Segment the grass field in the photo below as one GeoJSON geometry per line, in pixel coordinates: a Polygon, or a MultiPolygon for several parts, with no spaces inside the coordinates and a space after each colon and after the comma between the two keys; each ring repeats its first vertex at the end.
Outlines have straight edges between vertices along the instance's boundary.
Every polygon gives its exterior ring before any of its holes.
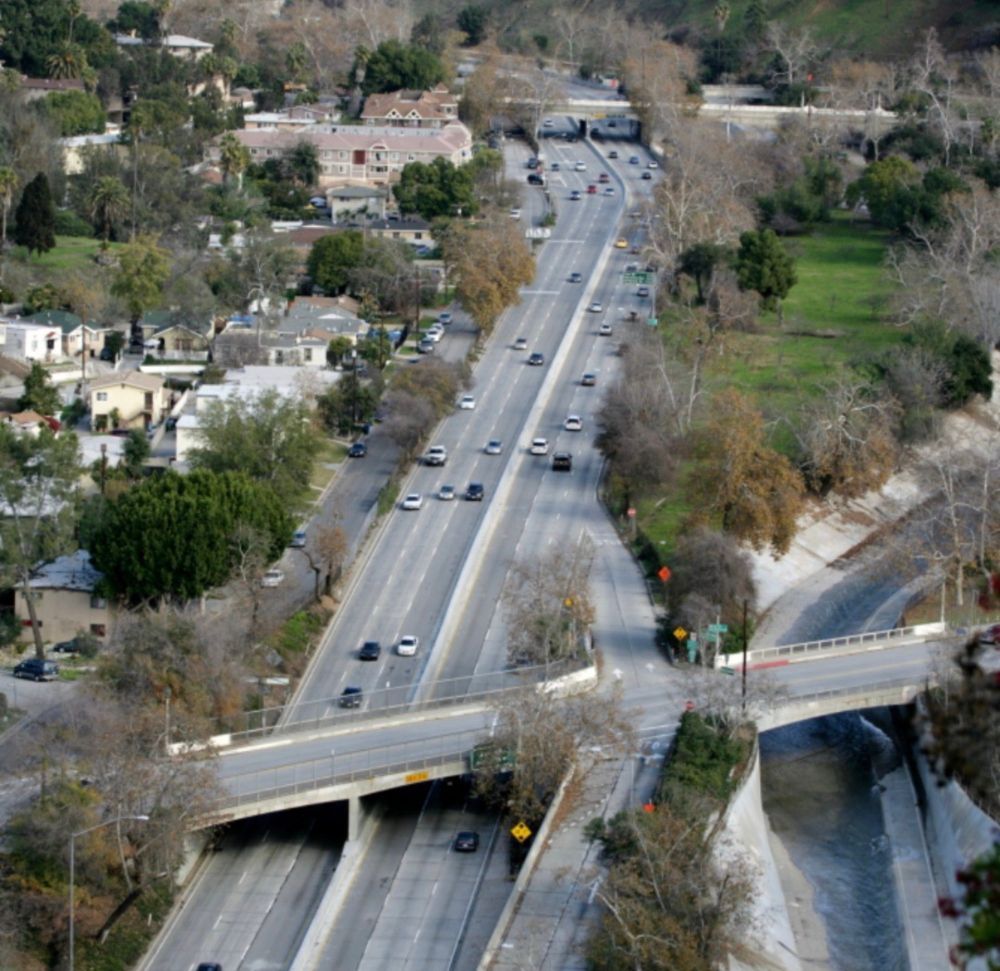
{"type": "MultiPolygon", "coordinates": [[[[15,255],[30,267],[46,270],[82,270],[93,271],[97,266],[94,259],[100,248],[100,240],[82,237],[56,236],[56,248],[44,254],[28,256],[23,248],[15,249],[15,255]]],[[[112,242],[109,247],[113,250],[121,248],[122,244],[112,242]]]]}

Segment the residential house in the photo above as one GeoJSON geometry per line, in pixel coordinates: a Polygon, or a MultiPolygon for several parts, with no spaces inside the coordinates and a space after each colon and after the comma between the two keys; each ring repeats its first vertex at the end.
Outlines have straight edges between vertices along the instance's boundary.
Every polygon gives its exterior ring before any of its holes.
{"type": "Polygon", "coordinates": [[[189,36],[174,34],[154,40],[148,40],[131,33],[115,35],[115,42],[119,47],[130,48],[145,46],[157,46],[178,58],[196,61],[200,60],[214,49],[214,45],[189,36]]]}
{"type": "MultiPolygon", "coordinates": [[[[269,130],[241,130],[232,134],[247,148],[254,163],[261,164],[272,158],[280,158],[303,140],[315,145],[320,163],[319,186],[324,189],[333,185],[355,184],[386,185],[397,178],[405,165],[412,162],[432,163],[436,158],[445,158],[459,166],[472,157],[472,137],[465,125],[453,120],[440,128],[417,128],[313,125],[300,132],[269,130]]],[[[208,157],[217,164],[220,157],[219,138],[207,147],[208,157]]]]}
{"type": "Polygon", "coordinates": [[[58,140],[62,150],[62,163],[64,173],[68,175],[77,175],[83,172],[87,150],[97,147],[103,148],[120,156],[125,154],[127,147],[118,133],[105,133],[63,137],[58,140]]]}
{"type": "Polygon", "coordinates": [[[393,239],[408,243],[415,247],[426,246],[431,248],[434,244],[430,224],[421,218],[417,217],[393,218],[364,222],[363,227],[367,233],[385,238],[393,239]]]}
{"type": "Polygon", "coordinates": [[[34,410],[17,412],[0,412],[0,423],[6,425],[21,434],[37,438],[43,428],[49,428],[53,431],[58,432],[61,426],[56,418],[47,418],[34,410]]]}
{"type": "Polygon", "coordinates": [[[212,325],[210,319],[200,324],[193,322],[190,317],[173,310],[148,311],[140,318],[139,324],[143,337],[145,351],[163,360],[208,360],[211,345],[212,325]]]}
{"type": "Polygon", "coordinates": [[[0,322],[4,338],[4,353],[9,357],[28,362],[51,363],[63,359],[62,331],[60,327],[17,319],[0,322]]]}
{"type": "Polygon", "coordinates": [[[37,101],[52,93],[59,93],[71,91],[77,91],[83,93],[86,89],[83,81],[78,78],[33,78],[22,76],[15,92],[25,101],[37,101]]]}
{"type": "Polygon", "coordinates": [[[88,358],[97,358],[103,349],[107,335],[111,332],[111,328],[105,328],[92,321],[85,324],[79,316],[71,312],[59,310],[45,310],[22,318],[28,322],[56,328],[61,332],[62,352],[65,357],[76,358],[82,355],[85,349],[88,358]]]}
{"type": "Polygon", "coordinates": [[[249,113],[244,116],[244,128],[248,130],[273,130],[299,132],[313,125],[335,123],[339,118],[339,111],[332,105],[294,105],[283,111],[259,112],[249,113]]]}
{"type": "Polygon", "coordinates": [[[169,398],[164,379],[159,376],[132,370],[119,373],[112,373],[89,380],[89,400],[92,429],[96,431],[114,428],[143,428],[160,423],[169,407],[169,398]]]}
{"type": "Polygon", "coordinates": [[[386,216],[386,204],[390,193],[386,188],[355,185],[340,185],[331,187],[326,190],[327,205],[331,213],[332,223],[349,222],[360,215],[383,220],[386,216]]]}
{"type": "Polygon", "coordinates": [[[428,91],[401,90],[368,96],[361,114],[362,121],[368,126],[432,128],[439,128],[458,119],[458,97],[450,92],[443,84],[428,91]]]}
{"type": "MultiPolygon", "coordinates": [[[[35,610],[44,640],[49,643],[69,640],[82,631],[104,640],[109,634],[112,617],[108,602],[94,592],[103,575],[91,564],[90,554],[83,549],[73,554],[61,557],[34,570],[30,582],[35,610]]],[[[14,609],[21,622],[24,640],[33,637],[28,608],[22,589],[16,588],[14,609]]]]}

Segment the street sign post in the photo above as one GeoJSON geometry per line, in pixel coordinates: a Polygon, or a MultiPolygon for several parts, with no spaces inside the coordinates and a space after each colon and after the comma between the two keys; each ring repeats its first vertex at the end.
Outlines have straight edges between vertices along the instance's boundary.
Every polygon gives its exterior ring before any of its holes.
{"type": "Polygon", "coordinates": [[[523,821],[519,821],[510,831],[512,836],[520,843],[522,843],[532,835],[532,831],[523,821]]]}

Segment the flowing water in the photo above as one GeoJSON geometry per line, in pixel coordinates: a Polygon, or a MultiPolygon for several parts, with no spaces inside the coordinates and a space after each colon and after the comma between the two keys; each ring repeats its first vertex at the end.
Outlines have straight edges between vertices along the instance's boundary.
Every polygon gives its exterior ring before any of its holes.
{"type": "Polygon", "coordinates": [[[907,971],[908,963],[904,947],[878,790],[878,777],[900,765],[900,756],[893,741],[873,723],[856,712],[808,721],[763,734],[760,739],[763,806],[773,829],[814,889],[815,908],[825,923],[832,966],[839,971],[907,971]]]}

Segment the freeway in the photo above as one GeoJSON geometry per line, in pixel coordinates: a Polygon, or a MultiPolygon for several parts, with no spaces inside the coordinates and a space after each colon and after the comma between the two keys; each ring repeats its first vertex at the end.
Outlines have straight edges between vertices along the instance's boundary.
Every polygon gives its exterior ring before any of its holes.
{"type": "MultiPolygon", "coordinates": [[[[534,430],[525,426],[550,369],[530,367],[510,346],[521,333],[531,338],[529,349],[541,351],[551,363],[570,325],[576,323],[574,334],[589,346],[593,342],[580,321],[597,319],[581,311],[594,298],[614,307],[616,281],[600,275],[601,264],[622,254],[609,248],[623,211],[624,192],[568,202],[570,188],[583,189],[603,162],[591,146],[579,143],[562,147],[567,161],[580,159],[588,172],[563,171],[553,189],[561,215],[550,239],[540,251],[536,281],[524,292],[522,305],[503,316],[476,369],[476,410],[458,411],[443,423],[434,441],[448,446],[450,458],[445,470],[416,469],[401,490],[428,493],[445,480],[461,488],[474,479],[485,483],[487,501],[481,504],[457,500],[447,504],[428,497],[420,512],[396,511],[387,518],[357,568],[343,606],[322,645],[298,696],[303,704],[335,698],[346,684],[366,689],[415,683],[422,673],[465,560],[471,552],[481,555],[474,545],[507,468],[519,467],[511,476],[552,477],[537,466],[526,468],[518,449],[534,430]],[[400,658],[390,649],[404,632],[419,635],[423,649],[413,658],[400,658]],[[377,662],[358,661],[357,648],[366,639],[379,639],[385,649],[377,662]],[[493,436],[504,440],[506,450],[498,457],[484,454],[482,445],[493,436]],[[570,285],[565,276],[576,268],[588,282],[570,285]]],[[[222,961],[227,969],[242,967],[243,954],[213,926],[206,928],[192,922],[191,914],[218,912],[211,862],[166,935],[158,953],[146,966],[156,971],[189,967],[208,958],[222,961]]],[[[441,643],[439,658],[450,648],[459,668],[474,662],[479,652],[475,636],[463,630],[453,643],[441,643]]],[[[229,891],[233,909],[240,909],[240,890],[246,895],[247,913],[256,887],[265,885],[266,870],[246,870],[239,885],[229,891]]],[[[284,966],[290,949],[276,944],[258,966],[284,966]]],[[[338,743],[332,760],[329,747],[314,756],[316,763],[339,764],[348,756],[338,743]]],[[[274,897],[268,910],[278,915],[291,913],[295,906],[289,899],[274,897]]],[[[508,522],[524,513],[499,503],[493,515],[508,522]]],[[[597,471],[591,465],[573,480],[592,483],[597,471]]],[[[516,150],[510,153],[518,180],[526,173],[516,150]]],[[[565,367],[582,368],[580,361],[569,354],[565,367]]],[[[330,871],[335,861],[332,855],[318,865],[330,871]]],[[[469,602],[494,603],[478,592],[469,602]]],[[[555,520],[550,528],[556,536],[565,525],[555,520]]],[[[553,394],[554,380],[545,389],[553,394]]],[[[493,566],[505,570],[504,560],[493,566]]]]}

